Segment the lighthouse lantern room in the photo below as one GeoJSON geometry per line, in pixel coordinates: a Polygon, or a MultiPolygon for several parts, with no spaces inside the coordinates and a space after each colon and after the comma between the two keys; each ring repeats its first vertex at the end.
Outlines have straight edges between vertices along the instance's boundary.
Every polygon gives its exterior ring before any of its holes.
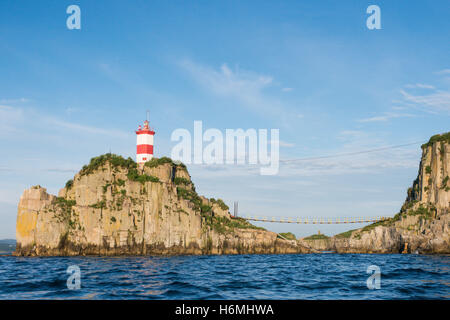
{"type": "Polygon", "coordinates": [[[137,138],[137,143],[136,162],[141,165],[153,158],[154,150],[153,145],[154,147],[154,136],[155,132],[149,126],[149,121],[145,119],[143,127],[139,126],[136,132],[137,138]]]}

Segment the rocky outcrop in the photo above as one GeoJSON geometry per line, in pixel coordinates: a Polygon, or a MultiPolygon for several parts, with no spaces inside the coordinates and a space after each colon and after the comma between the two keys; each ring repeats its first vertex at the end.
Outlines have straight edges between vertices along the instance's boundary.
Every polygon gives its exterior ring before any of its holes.
{"type": "Polygon", "coordinates": [[[308,246],[298,245],[294,242],[278,239],[277,234],[256,227],[241,219],[232,218],[222,200],[208,199],[198,196],[185,165],[173,163],[169,158],[154,159],[141,168],[131,159],[126,160],[118,156],[109,154],[95,158],[69,181],[57,196],[49,195],[44,188],[37,186],[24,191],[19,203],[16,232],[17,245],[15,255],[32,256],[85,255],[123,255],[186,254],[286,253],[300,253],[309,252],[308,246]]]}
{"type": "Polygon", "coordinates": [[[373,224],[360,229],[344,233],[327,239],[325,243],[317,241],[299,241],[314,248],[322,250],[331,250],[342,253],[450,253],[450,183],[449,179],[450,173],[450,133],[433,136],[428,143],[422,146],[422,155],[417,179],[413,182],[413,186],[408,189],[406,200],[399,213],[391,219],[373,224]]]}
{"type": "Polygon", "coordinates": [[[279,253],[305,253],[325,251],[335,251],[341,253],[450,253],[450,133],[432,137],[428,143],[422,146],[422,155],[418,176],[408,191],[406,200],[399,213],[392,218],[329,238],[316,240],[293,240],[283,239],[275,233],[254,226],[243,219],[232,217],[223,201],[199,196],[184,165],[174,163],[168,158],[154,159],[141,168],[132,160],[109,154],[95,158],[69,181],[57,196],[49,195],[44,187],[36,186],[24,191],[19,203],[16,232],[17,246],[15,255],[103,255],[210,254],[279,253]]]}

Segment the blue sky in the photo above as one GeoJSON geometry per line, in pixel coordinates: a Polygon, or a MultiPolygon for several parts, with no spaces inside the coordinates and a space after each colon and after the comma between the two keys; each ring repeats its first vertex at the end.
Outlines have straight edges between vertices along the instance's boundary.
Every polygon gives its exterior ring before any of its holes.
{"type": "MultiPolygon", "coordinates": [[[[108,152],[134,157],[135,149],[134,129],[145,117],[145,110],[150,109],[150,123],[156,129],[155,152],[157,157],[169,155],[174,144],[169,137],[176,128],[193,129],[193,120],[202,120],[204,128],[280,129],[280,159],[300,159],[355,152],[427,140],[433,134],[449,131],[450,106],[449,1],[190,1],[18,1],[2,0],[0,8],[0,238],[14,238],[17,203],[24,189],[39,183],[55,194],[91,157],[108,152]],[[68,30],[66,8],[73,3],[81,7],[81,30],[68,30]],[[381,30],[368,30],[366,8],[373,3],[381,8],[381,30]]],[[[406,147],[362,154],[282,163],[278,176],[262,176],[247,166],[211,167],[190,164],[189,169],[199,193],[211,197],[221,197],[230,205],[238,200],[241,213],[281,216],[322,217],[392,215],[398,211],[417,172],[420,158],[420,142],[406,147]]],[[[331,234],[348,230],[348,226],[313,226],[265,224],[267,228],[276,231],[292,231],[300,237],[320,231],[331,234]]]]}

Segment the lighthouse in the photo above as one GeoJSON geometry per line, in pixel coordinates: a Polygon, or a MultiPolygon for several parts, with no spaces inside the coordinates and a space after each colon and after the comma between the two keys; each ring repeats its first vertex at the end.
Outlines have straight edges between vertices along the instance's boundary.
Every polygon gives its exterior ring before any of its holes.
{"type": "Polygon", "coordinates": [[[137,138],[137,143],[136,162],[141,165],[153,158],[154,148],[153,150],[154,142],[154,136],[155,132],[149,126],[149,121],[145,119],[143,127],[139,126],[136,132],[137,138]]]}

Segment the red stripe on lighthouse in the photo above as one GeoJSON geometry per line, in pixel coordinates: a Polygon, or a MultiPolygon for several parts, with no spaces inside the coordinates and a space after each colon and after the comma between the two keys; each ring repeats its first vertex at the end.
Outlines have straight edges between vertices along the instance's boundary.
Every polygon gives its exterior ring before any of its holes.
{"type": "Polygon", "coordinates": [[[155,133],[155,132],[151,130],[147,130],[144,129],[136,131],[136,134],[147,134],[154,135],[155,133]]]}
{"type": "Polygon", "coordinates": [[[141,145],[137,145],[137,154],[153,154],[153,145],[147,145],[143,144],[141,145]]]}

